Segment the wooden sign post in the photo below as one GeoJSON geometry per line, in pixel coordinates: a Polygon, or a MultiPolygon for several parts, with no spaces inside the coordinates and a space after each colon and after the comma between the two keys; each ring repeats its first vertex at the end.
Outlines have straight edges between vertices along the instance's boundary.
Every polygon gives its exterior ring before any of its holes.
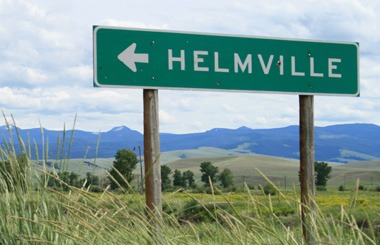
{"type": "Polygon", "coordinates": [[[313,234],[310,233],[310,229],[308,229],[308,225],[315,210],[315,204],[314,159],[314,96],[310,95],[299,95],[299,109],[300,114],[299,118],[300,122],[300,170],[301,199],[302,230],[304,238],[307,244],[314,244],[314,239],[313,234]]]}
{"type": "MultiPolygon", "coordinates": [[[[161,180],[160,157],[160,148],[159,127],[158,90],[152,89],[143,89],[144,113],[144,150],[145,172],[146,204],[148,213],[148,218],[155,223],[156,229],[156,235],[160,233],[162,221],[161,192],[161,180]]],[[[154,236],[154,231],[152,231],[154,236]]]]}

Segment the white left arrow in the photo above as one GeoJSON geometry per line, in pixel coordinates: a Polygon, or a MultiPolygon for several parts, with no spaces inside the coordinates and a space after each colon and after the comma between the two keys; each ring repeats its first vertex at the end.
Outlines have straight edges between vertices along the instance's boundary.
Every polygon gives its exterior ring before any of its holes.
{"type": "Polygon", "coordinates": [[[134,72],[137,72],[136,63],[147,63],[149,62],[149,58],[148,54],[144,54],[144,53],[141,54],[135,53],[136,45],[136,43],[131,44],[131,45],[118,55],[118,59],[122,62],[129,68],[134,72]]]}

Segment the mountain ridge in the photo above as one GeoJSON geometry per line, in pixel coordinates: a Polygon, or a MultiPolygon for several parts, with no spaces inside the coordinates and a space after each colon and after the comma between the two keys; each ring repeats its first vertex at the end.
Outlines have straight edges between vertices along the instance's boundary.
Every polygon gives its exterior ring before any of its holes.
{"type": "MultiPolygon", "coordinates": [[[[214,147],[228,150],[240,148],[244,148],[243,154],[261,154],[271,156],[299,159],[299,125],[291,125],[285,127],[265,129],[253,129],[243,126],[235,129],[221,128],[214,128],[203,132],[182,134],[160,133],[161,152],[178,150],[195,149],[202,147],[214,147]]],[[[42,149],[48,149],[47,154],[48,158],[91,158],[95,157],[104,158],[114,157],[117,150],[122,148],[131,149],[137,146],[143,146],[143,134],[126,126],[117,126],[108,131],[97,133],[80,130],[51,130],[38,128],[24,129],[12,126],[11,130],[16,149],[20,149],[16,134],[16,130],[26,145],[28,141],[34,142],[39,150],[38,154],[41,159],[42,149]],[[48,143],[48,147],[42,145],[48,143]]],[[[321,127],[315,126],[315,159],[319,161],[342,162],[374,160],[380,159],[380,126],[373,124],[355,123],[353,124],[340,124],[321,127]]],[[[8,126],[0,126],[0,145],[4,146],[9,140],[8,126]]],[[[32,157],[37,158],[35,152],[32,157]]]]}

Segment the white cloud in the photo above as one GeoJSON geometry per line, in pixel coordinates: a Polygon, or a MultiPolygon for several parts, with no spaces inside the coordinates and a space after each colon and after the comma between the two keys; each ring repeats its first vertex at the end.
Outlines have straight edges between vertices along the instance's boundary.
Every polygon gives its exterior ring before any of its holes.
{"type": "Polygon", "coordinates": [[[69,79],[72,80],[82,81],[87,82],[91,81],[93,76],[93,70],[92,66],[86,65],[77,65],[79,66],[69,67],[67,68],[65,72],[69,75],[69,79]]]}
{"type": "Polygon", "coordinates": [[[176,120],[174,116],[169,114],[167,111],[163,110],[159,110],[159,117],[160,123],[166,124],[169,123],[171,124],[176,122],[176,120]]]}
{"type": "MultiPolygon", "coordinates": [[[[63,121],[70,123],[78,112],[77,128],[95,131],[106,130],[119,125],[124,125],[142,131],[142,91],[138,89],[116,89],[92,88],[92,25],[121,26],[154,29],[168,29],[184,31],[220,33],[325,40],[356,41],[360,43],[361,67],[361,98],[333,97],[317,96],[315,100],[315,115],[316,125],[352,122],[368,122],[380,124],[379,107],[380,88],[378,84],[380,73],[380,34],[377,30],[380,23],[380,5],[377,0],[327,1],[315,0],[299,1],[295,0],[285,1],[270,0],[266,1],[239,0],[235,1],[175,1],[167,0],[159,1],[145,0],[132,2],[121,0],[102,1],[82,0],[53,1],[35,0],[31,1],[15,0],[0,0],[0,105],[6,112],[14,115],[20,126],[27,127],[32,122],[38,122],[38,117],[46,127],[60,128],[63,121]]],[[[163,91],[159,92],[161,131],[177,133],[203,131],[216,127],[236,128],[243,125],[254,128],[280,127],[298,123],[298,96],[294,95],[184,91],[163,91]]]]}
{"type": "Polygon", "coordinates": [[[0,92],[1,96],[0,101],[0,107],[3,108],[8,108],[13,110],[24,109],[32,109],[37,108],[41,105],[40,101],[36,98],[32,98],[25,94],[25,90],[24,89],[20,89],[12,90],[11,88],[7,87],[2,87],[4,88],[0,88],[0,92]]]}
{"type": "Polygon", "coordinates": [[[41,71],[36,70],[32,68],[25,68],[25,71],[26,75],[25,80],[34,85],[36,85],[44,83],[47,82],[49,77],[41,71]]]}
{"type": "Polygon", "coordinates": [[[149,25],[143,22],[139,21],[127,21],[111,19],[106,19],[102,21],[101,21],[100,25],[110,26],[123,27],[133,28],[152,29],[168,29],[168,25],[149,25]]]}

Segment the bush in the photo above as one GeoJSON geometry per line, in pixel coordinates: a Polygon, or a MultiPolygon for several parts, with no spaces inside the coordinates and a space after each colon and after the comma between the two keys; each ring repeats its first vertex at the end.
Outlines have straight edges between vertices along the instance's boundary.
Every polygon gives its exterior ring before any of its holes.
{"type": "Polygon", "coordinates": [[[380,186],[377,186],[374,190],[378,192],[380,192],[380,186]]]}
{"type": "Polygon", "coordinates": [[[184,204],[183,210],[180,214],[179,219],[180,220],[185,221],[184,220],[197,223],[204,222],[219,222],[218,217],[220,218],[219,214],[222,212],[232,213],[232,209],[229,203],[221,202],[201,203],[197,200],[193,199],[188,201],[184,204]]]}
{"type": "Polygon", "coordinates": [[[327,191],[326,186],[324,186],[318,185],[320,186],[316,186],[316,190],[319,191],[326,191],[326,189],[327,191]]]}
{"type": "Polygon", "coordinates": [[[211,219],[210,214],[198,201],[193,199],[185,203],[180,219],[185,220],[192,222],[199,222],[210,221],[211,219]]]}
{"type": "Polygon", "coordinates": [[[344,191],[347,189],[342,185],[340,185],[338,189],[338,191],[344,191]]]}
{"type": "Polygon", "coordinates": [[[272,196],[277,194],[277,191],[272,185],[268,184],[264,186],[263,190],[266,195],[270,195],[268,194],[272,195],[272,196]]]}

